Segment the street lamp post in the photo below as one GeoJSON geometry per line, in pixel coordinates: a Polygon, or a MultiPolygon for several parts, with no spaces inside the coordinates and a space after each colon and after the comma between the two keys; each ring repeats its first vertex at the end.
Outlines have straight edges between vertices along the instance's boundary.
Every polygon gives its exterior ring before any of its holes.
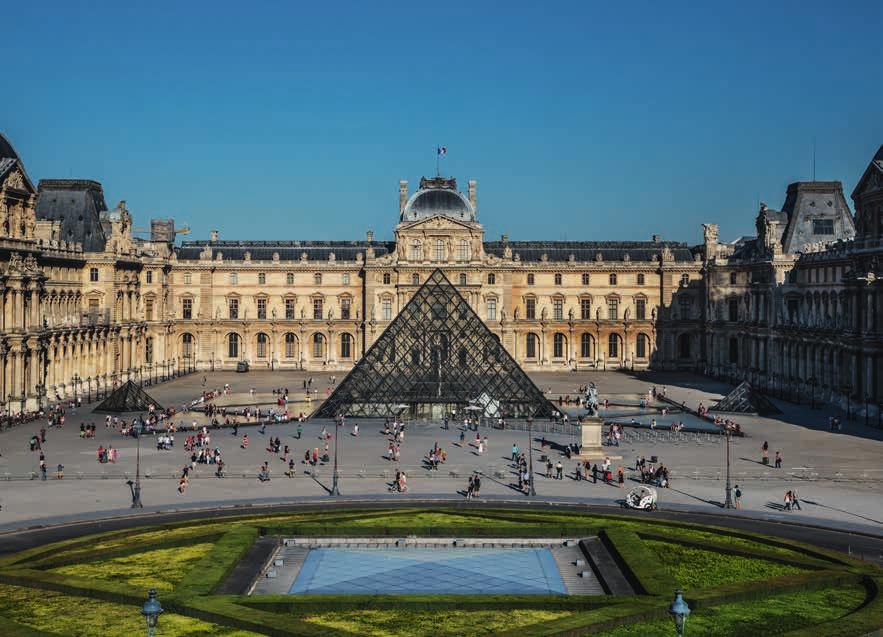
{"type": "Polygon", "coordinates": [[[528,467],[529,475],[529,487],[528,496],[536,496],[533,465],[532,452],[532,426],[533,420],[532,416],[527,418],[528,432],[529,469],[528,467]]]}
{"type": "Polygon", "coordinates": [[[847,421],[851,421],[851,393],[852,387],[848,384],[844,384],[842,387],[842,391],[846,394],[847,400],[847,412],[846,417],[847,421]]]}
{"type": "Polygon", "coordinates": [[[810,404],[810,408],[815,410],[814,393],[817,381],[816,376],[810,376],[809,382],[811,387],[810,404]]]}
{"type": "Polygon", "coordinates": [[[334,460],[333,469],[332,488],[330,494],[332,496],[340,496],[339,483],[338,461],[339,431],[343,424],[343,416],[340,414],[336,420],[334,448],[334,460]]]}
{"type": "Polygon", "coordinates": [[[157,599],[157,593],[156,589],[150,589],[148,593],[148,600],[142,605],[141,614],[145,618],[147,629],[147,637],[154,637],[156,633],[156,629],[158,625],[159,616],[163,613],[163,609],[157,599]]]}
{"type": "Polygon", "coordinates": [[[732,496],[731,475],[730,446],[732,432],[732,428],[730,425],[726,425],[724,429],[726,440],[726,476],[724,509],[731,509],[735,508],[733,502],[732,496]]]}
{"type": "Polygon", "coordinates": [[[676,588],[674,601],[670,605],[668,611],[674,622],[678,637],[683,637],[686,621],[691,611],[688,605],[683,598],[682,591],[676,588]]]}
{"type": "Polygon", "coordinates": [[[144,508],[141,499],[140,470],[140,440],[143,429],[143,423],[140,418],[133,424],[133,430],[136,437],[136,474],[134,482],[128,481],[132,494],[132,503],[131,508],[144,508]]]}

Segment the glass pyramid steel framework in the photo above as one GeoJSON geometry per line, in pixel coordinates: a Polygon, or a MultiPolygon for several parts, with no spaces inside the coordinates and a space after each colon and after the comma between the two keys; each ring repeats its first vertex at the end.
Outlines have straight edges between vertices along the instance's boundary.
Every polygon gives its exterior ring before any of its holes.
{"type": "Polygon", "coordinates": [[[332,418],[340,415],[370,417],[382,417],[406,414],[415,417],[439,418],[446,413],[481,415],[489,417],[549,417],[555,413],[555,409],[441,271],[436,269],[324,403],[316,411],[313,416],[332,418]]]}

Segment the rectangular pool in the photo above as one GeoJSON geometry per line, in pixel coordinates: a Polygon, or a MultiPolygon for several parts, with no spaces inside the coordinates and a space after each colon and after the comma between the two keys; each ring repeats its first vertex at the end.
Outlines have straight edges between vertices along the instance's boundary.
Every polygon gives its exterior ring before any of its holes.
{"type": "Polygon", "coordinates": [[[540,595],[567,594],[567,590],[550,548],[480,548],[476,547],[404,548],[379,547],[362,549],[338,548],[316,548],[309,551],[288,594],[535,594],[540,595]]]}

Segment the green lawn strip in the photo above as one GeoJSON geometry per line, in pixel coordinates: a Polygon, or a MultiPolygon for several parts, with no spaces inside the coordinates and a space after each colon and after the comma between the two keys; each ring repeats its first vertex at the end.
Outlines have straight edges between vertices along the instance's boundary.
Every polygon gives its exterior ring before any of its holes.
{"type": "Polygon", "coordinates": [[[142,603],[146,597],[146,590],[125,588],[116,583],[82,577],[73,576],[33,569],[7,569],[0,572],[0,583],[40,589],[73,595],[79,595],[97,598],[112,602],[129,603],[142,603]]]}
{"type": "Polygon", "coordinates": [[[0,615],[0,634],[4,637],[65,637],[62,634],[38,629],[14,621],[0,615]]]}
{"type": "Polygon", "coordinates": [[[451,637],[495,635],[514,627],[522,631],[529,630],[533,626],[547,626],[557,620],[571,617],[574,613],[560,610],[512,609],[504,612],[496,610],[446,610],[443,614],[405,610],[380,610],[372,609],[361,611],[340,611],[332,613],[321,612],[307,616],[304,620],[314,626],[342,629],[364,637],[451,637]]]}
{"type": "Polygon", "coordinates": [[[656,555],[640,538],[634,531],[614,527],[601,529],[599,536],[611,552],[612,556],[625,566],[624,574],[638,591],[652,595],[668,595],[677,587],[670,570],[659,561],[656,555]]]}
{"type": "MultiPolygon", "coordinates": [[[[864,587],[857,585],[847,587],[833,586],[811,591],[803,591],[771,596],[761,599],[694,608],[687,622],[686,634],[710,637],[741,637],[745,635],[767,635],[776,634],[796,628],[813,626],[834,616],[847,615],[862,604],[866,595],[864,587]]],[[[592,635],[599,637],[650,637],[674,634],[671,618],[661,617],[655,620],[634,622],[599,632],[593,629],[592,635]]],[[[817,625],[811,637],[831,637],[831,633],[819,632],[817,625]]]]}
{"type": "Polygon", "coordinates": [[[161,593],[170,592],[186,575],[191,568],[213,549],[213,541],[196,544],[131,553],[123,556],[52,568],[49,572],[104,581],[113,581],[138,589],[147,590],[154,587],[161,593]]]}
{"type": "Polygon", "coordinates": [[[651,550],[660,564],[667,568],[678,586],[690,591],[741,582],[761,580],[804,572],[802,568],[767,560],[728,554],[696,548],[682,544],[648,539],[643,541],[645,546],[651,550]]]}
{"type": "Polygon", "coordinates": [[[648,531],[639,530],[637,535],[646,541],[657,541],[700,549],[735,556],[749,558],[762,559],[772,562],[800,567],[806,569],[828,569],[837,565],[829,561],[807,556],[795,551],[787,550],[780,550],[762,545],[750,548],[740,542],[732,543],[729,537],[721,537],[713,541],[705,538],[694,538],[687,534],[671,534],[660,532],[656,530],[648,531]]]}
{"type": "Polygon", "coordinates": [[[199,560],[192,564],[189,571],[175,589],[174,593],[177,598],[184,598],[197,595],[208,595],[217,587],[236,565],[245,554],[260,534],[255,526],[237,526],[230,530],[217,540],[211,550],[199,560]]]}
{"type": "Polygon", "coordinates": [[[414,612],[425,612],[445,610],[493,610],[520,609],[579,611],[632,602],[636,597],[627,596],[502,595],[498,596],[488,595],[258,595],[230,597],[232,601],[240,605],[272,612],[300,615],[316,612],[399,609],[414,612]]]}
{"type": "MultiPolygon", "coordinates": [[[[140,606],[145,597],[132,604],[118,603],[104,600],[100,601],[91,596],[65,594],[49,590],[0,584],[0,629],[6,629],[5,622],[10,622],[34,629],[36,633],[21,630],[20,637],[31,637],[35,634],[46,635],[62,635],[66,637],[93,637],[98,634],[107,637],[128,637],[144,634],[144,620],[140,613],[140,606]]],[[[229,629],[224,626],[179,614],[161,599],[165,610],[160,619],[160,635],[186,635],[190,637],[261,637],[262,632],[246,632],[240,629],[229,629]]],[[[3,637],[19,635],[11,631],[1,633],[3,637]]]]}
{"type": "Polygon", "coordinates": [[[329,627],[320,627],[287,613],[275,613],[236,604],[234,596],[208,596],[190,598],[186,600],[187,613],[192,616],[223,625],[260,632],[271,637],[356,637],[357,633],[329,627]]]}
{"type": "Polygon", "coordinates": [[[318,536],[337,537],[345,536],[356,537],[377,537],[384,536],[405,537],[413,535],[427,537],[551,537],[557,538],[591,536],[597,533],[599,527],[573,525],[545,524],[498,526],[471,526],[459,524],[427,526],[411,525],[392,526],[388,525],[352,525],[347,523],[327,524],[318,523],[279,527],[275,526],[263,527],[265,534],[288,537],[297,535],[314,537],[318,536]]]}
{"type": "Polygon", "coordinates": [[[498,633],[496,637],[574,637],[586,635],[595,635],[598,630],[634,621],[641,621],[665,616],[667,611],[658,598],[640,597],[632,597],[628,603],[614,605],[576,614],[558,619],[519,628],[508,629],[498,633]]]}
{"type": "Polygon", "coordinates": [[[857,610],[839,618],[829,617],[824,622],[809,628],[802,628],[785,633],[782,637],[854,637],[860,635],[869,635],[883,628],[883,577],[877,578],[865,576],[861,579],[867,591],[867,595],[864,605],[857,610]]]}

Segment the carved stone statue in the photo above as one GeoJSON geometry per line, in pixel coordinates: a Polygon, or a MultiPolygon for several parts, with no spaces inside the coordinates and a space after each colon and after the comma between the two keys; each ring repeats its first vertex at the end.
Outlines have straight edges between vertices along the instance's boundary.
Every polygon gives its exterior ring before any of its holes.
{"type": "Polygon", "coordinates": [[[718,242],[719,230],[718,224],[703,224],[703,229],[704,241],[706,244],[718,242]]]}

